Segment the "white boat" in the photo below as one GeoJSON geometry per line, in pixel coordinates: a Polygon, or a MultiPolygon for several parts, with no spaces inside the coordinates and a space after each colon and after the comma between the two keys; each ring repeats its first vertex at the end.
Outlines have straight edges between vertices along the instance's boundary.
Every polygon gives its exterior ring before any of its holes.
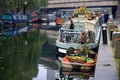
{"type": "Polygon", "coordinates": [[[86,44],[86,45],[90,47],[88,48],[96,52],[98,51],[99,44],[100,38],[101,29],[99,17],[94,18],[96,19],[90,20],[87,19],[83,16],[78,16],[80,17],[76,17],[72,18],[73,23],[74,25],[74,29],[70,29],[69,26],[70,26],[70,22],[69,20],[64,22],[62,26],[59,30],[59,34],[57,39],[56,42],[57,56],[58,60],[60,57],[63,57],[67,55],[67,50],[70,48],[74,50],[72,51],[79,49],[77,48],[82,49],[82,45],[86,44]],[[85,41],[84,39],[85,36],[85,41]]]}

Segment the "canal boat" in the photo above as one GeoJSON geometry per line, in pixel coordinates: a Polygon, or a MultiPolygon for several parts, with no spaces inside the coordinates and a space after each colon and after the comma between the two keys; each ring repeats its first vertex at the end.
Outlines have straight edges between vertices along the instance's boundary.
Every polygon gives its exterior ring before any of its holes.
{"type": "Polygon", "coordinates": [[[14,14],[10,13],[6,13],[2,15],[1,18],[1,19],[3,23],[3,25],[1,29],[1,35],[0,36],[13,36],[17,30],[21,29],[26,26],[28,26],[28,19],[27,15],[23,14],[14,14]]]}
{"type": "Polygon", "coordinates": [[[36,23],[40,22],[40,19],[38,14],[37,13],[33,13],[28,17],[30,18],[29,21],[31,23],[36,23]]]}
{"type": "Polygon", "coordinates": [[[98,52],[100,38],[101,28],[99,20],[100,22],[100,18],[96,16],[97,17],[91,17],[93,18],[88,17],[87,19],[84,15],[78,15],[78,17],[75,17],[71,18],[72,22],[73,26],[74,24],[74,30],[72,27],[72,29],[70,28],[71,24],[71,21],[70,20],[66,21],[62,24],[62,26],[59,30],[59,34],[57,39],[56,41],[57,57],[59,60],[67,55],[68,55],[67,51],[70,47],[72,52],[73,51],[74,51],[78,49],[82,49],[82,47],[85,43],[89,48],[89,49],[94,50],[92,51],[98,52]]]}
{"type": "Polygon", "coordinates": [[[48,23],[49,21],[49,17],[47,13],[42,13],[40,17],[40,22],[43,23],[48,23]]]}
{"type": "Polygon", "coordinates": [[[55,21],[56,25],[62,25],[64,22],[64,18],[56,18],[55,21]]]}
{"type": "Polygon", "coordinates": [[[20,28],[28,25],[28,19],[27,15],[23,14],[14,14],[10,13],[6,13],[1,16],[1,20],[2,20],[4,24],[3,28],[20,28]]]}

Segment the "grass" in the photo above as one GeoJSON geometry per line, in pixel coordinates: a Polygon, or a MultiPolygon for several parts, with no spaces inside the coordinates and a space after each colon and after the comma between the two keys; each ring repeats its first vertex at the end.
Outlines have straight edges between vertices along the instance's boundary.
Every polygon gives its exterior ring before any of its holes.
{"type": "MultiPolygon", "coordinates": [[[[119,80],[120,80],[120,59],[116,59],[114,58],[116,66],[118,73],[119,80]]],[[[114,56],[115,49],[116,48],[112,47],[113,54],[114,56]]],[[[111,43],[112,45],[112,42],[111,43]]]]}
{"type": "Polygon", "coordinates": [[[118,76],[119,80],[120,80],[120,59],[115,59],[116,67],[118,72],[118,76]]]}

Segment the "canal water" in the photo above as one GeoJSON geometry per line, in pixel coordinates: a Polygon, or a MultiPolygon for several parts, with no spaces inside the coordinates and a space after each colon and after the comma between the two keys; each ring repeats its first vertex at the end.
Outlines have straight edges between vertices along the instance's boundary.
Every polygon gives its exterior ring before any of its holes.
{"type": "MultiPolygon", "coordinates": [[[[94,80],[93,77],[93,73],[82,73],[77,70],[65,71],[64,70],[61,66],[62,65],[61,62],[57,61],[56,58],[56,50],[55,41],[57,36],[58,30],[61,27],[59,26],[55,26],[54,21],[53,23],[35,24],[30,24],[29,26],[21,28],[15,31],[10,35],[5,36],[5,34],[1,36],[0,37],[0,80],[94,80]],[[54,34],[55,33],[57,34],[54,34]]],[[[9,33],[8,31],[7,34],[9,33]]]]}

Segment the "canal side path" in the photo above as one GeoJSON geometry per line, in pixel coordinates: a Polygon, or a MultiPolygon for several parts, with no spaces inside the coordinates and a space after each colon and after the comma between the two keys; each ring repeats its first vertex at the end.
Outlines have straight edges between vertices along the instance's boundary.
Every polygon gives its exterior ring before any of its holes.
{"type": "MultiPolygon", "coordinates": [[[[103,36],[101,31],[101,38],[99,48],[98,55],[97,64],[96,62],[95,76],[95,80],[118,80],[118,72],[115,64],[115,60],[113,54],[114,54],[112,50],[111,43],[110,45],[110,40],[108,35],[108,31],[107,34],[107,44],[103,44],[103,38],[102,40],[103,36]]],[[[120,25],[119,23],[118,27],[120,25]]],[[[119,21],[120,23],[120,20],[119,21]]]]}

